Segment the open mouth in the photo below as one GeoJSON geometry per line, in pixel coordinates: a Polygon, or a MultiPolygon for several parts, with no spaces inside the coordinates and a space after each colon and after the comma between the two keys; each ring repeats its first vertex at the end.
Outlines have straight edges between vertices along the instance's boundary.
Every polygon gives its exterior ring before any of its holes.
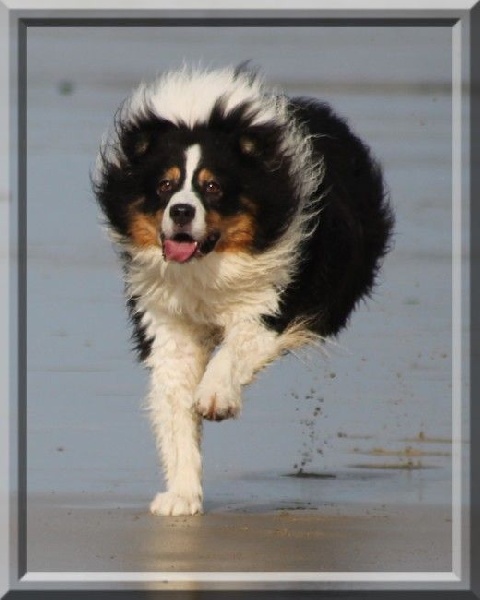
{"type": "Polygon", "coordinates": [[[191,235],[184,233],[179,233],[168,239],[162,234],[161,237],[162,247],[165,260],[173,262],[184,263],[207,254],[213,250],[220,236],[219,232],[213,232],[207,236],[204,240],[200,242],[194,239],[191,235]]]}

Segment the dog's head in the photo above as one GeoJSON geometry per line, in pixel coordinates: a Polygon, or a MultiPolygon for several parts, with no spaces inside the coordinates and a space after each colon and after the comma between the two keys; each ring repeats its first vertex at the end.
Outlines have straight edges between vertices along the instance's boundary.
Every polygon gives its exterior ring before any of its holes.
{"type": "Polygon", "coordinates": [[[97,195],[111,226],[137,248],[156,247],[161,249],[166,260],[181,263],[200,258],[212,252],[255,252],[266,248],[278,238],[288,222],[293,206],[293,196],[287,172],[275,164],[275,137],[271,131],[229,132],[204,127],[194,130],[158,122],[154,127],[151,122],[148,127],[139,125],[124,131],[120,139],[122,154],[120,159],[104,161],[103,177],[97,195]]]}
{"type": "Polygon", "coordinates": [[[254,248],[258,230],[255,222],[256,206],[247,193],[244,178],[241,149],[236,153],[228,137],[218,132],[202,131],[193,136],[191,131],[173,128],[158,136],[153,136],[148,146],[142,145],[142,156],[136,156],[137,176],[143,184],[142,194],[129,205],[127,229],[130,238],[136,246],[160,246],[166,260],[181,263],[205,256],[211,252],[250,251],[254,248]]]}
{"type": "Polygon", "coordinates": [[[119,112],[113,138],[102,146],[95,185],[97,198],[108,220],[108,225],[132,248],[158,248],[168,262],[184,263],[199,259],[213,252],[259,252],[273,245],[287,229],[299,206],[298,182],[293,184],[291,174],[292,148],[285,152],[285,141],[288,130],[284,107],[276,116],[277,105],[285,107],[283,99],[265,98],[246,76],[231,75],[225,92],[220,75],[209,75],[208,82],[201,73],[193,77],[175,80],[176,88],[166,80],[171,106],[167,112],[162,100],[161,85],[154,88],[147,103],[145,90],[131,102],[127,111],[119,112]],[[201,85],[202,94],[211,93],[210,106],[205,98],[197,99],[194,85],[201,85]],[[196,119],[189,116],[196,111],[196,119]],[[242,101],[235,100],[242,95],[242,101]]]}

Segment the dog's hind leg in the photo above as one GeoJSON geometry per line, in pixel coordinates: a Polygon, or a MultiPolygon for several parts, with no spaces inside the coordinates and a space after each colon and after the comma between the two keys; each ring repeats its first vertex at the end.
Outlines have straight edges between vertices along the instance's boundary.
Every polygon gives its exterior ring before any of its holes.
{"type": "Polygon", "coordinates": [[[193,407],[193,393],[202,377],[209,352],[203,343],[200,334],[181,322],[168,320],[158,327],[147,364],[151,370],[150,390],[148,396],[148,408],[164,470],[167,487],[166,492],[157,494],[150,506],[151,512],[156,515],[191,515],[202,512],[202,475],[201,444],[202,425],[201,418],[193,407]]]}

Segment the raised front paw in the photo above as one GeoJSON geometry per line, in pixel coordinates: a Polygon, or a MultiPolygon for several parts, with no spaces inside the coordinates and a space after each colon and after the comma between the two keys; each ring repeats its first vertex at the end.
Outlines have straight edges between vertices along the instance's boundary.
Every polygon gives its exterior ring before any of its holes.
{"type": "Polygon", "coordinates": [[[162,493],[158,493],[150,505],[150,511],[153,515],[160,516],[175,516],[194,515],[202,513],[202,503],[200,498],[196,497],[187,497],[171,492],[166,492],[162,493]]]}
{"type": "Polygon", "coordinates": [[[215,421],[219,421],[230,418],[234,418],[239,415],[241,408],[241,393],[240,384],[236,387],[230,384],[226,385],[215,384],[215,382],[202,381],[197,389],[195,396],[195,407],[198,413],[205,419],[215,421]]]}

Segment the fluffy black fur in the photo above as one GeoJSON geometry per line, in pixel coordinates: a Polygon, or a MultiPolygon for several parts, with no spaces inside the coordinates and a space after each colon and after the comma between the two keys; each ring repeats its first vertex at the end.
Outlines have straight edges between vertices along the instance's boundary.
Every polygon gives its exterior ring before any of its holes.
{"type": "Polygon", "coordinates": [[[264,318],[268,324],[278,331],[283,331],[296,318],[306,319],[312,331],[322,336],[336,335],[345,325],[357,302],[363,297],[370,294],[383,257],[388,250],[394,222],[393,214],[388,201],[381,168],[372,156],[368,147],[351,131],[346,122],[335,114],[329,105],[320,103],[308,98],[294,98],[290,103],[293,117],[301,121],[310,134],[314,134],[314,152],[324,159],[325,176],[315,196],[322,195],[322,209],[318,217],[314,234],[302,243],[302,260],[298,275],[282,295],[282,308],[280,314],[264,318]]]}

